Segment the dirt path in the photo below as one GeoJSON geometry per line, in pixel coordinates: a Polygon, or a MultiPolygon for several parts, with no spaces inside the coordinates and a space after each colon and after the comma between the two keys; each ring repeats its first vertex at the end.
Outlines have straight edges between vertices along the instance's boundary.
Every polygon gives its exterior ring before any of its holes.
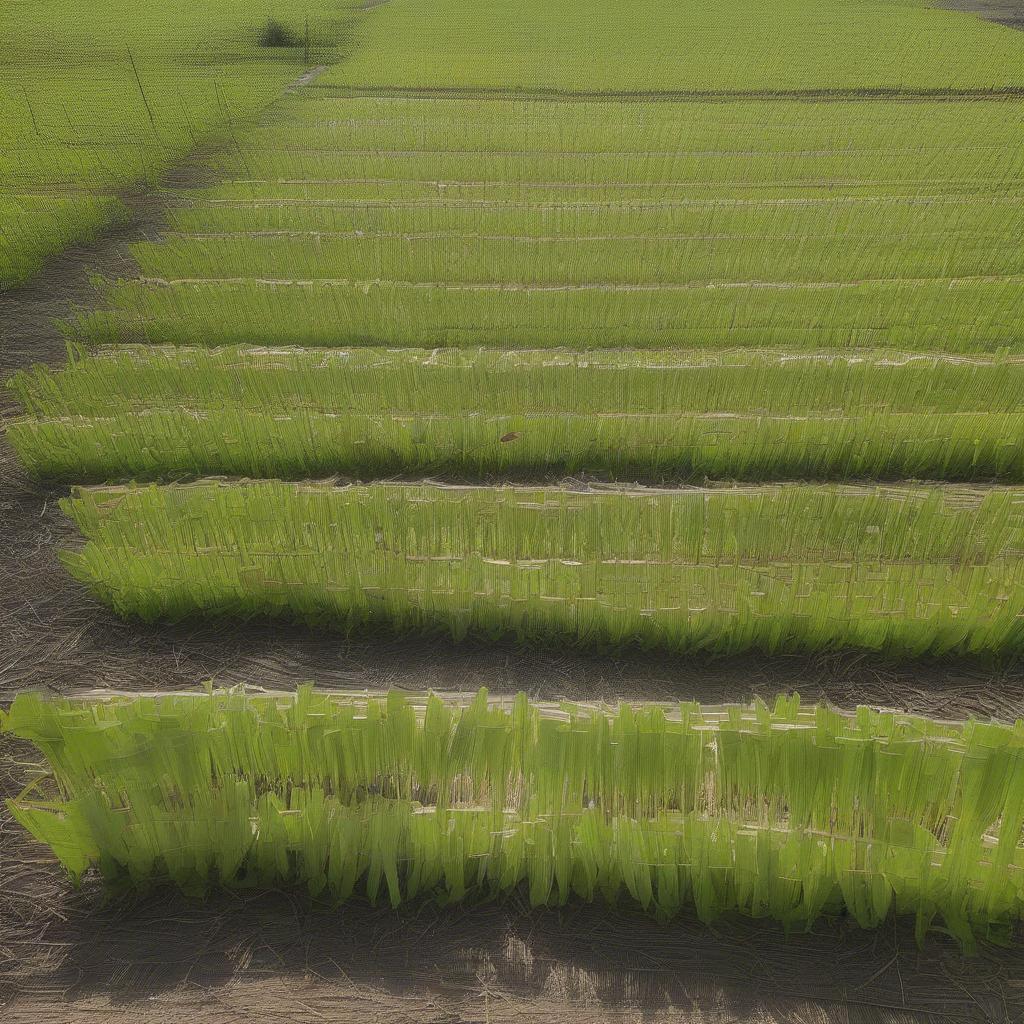
{"type": "MultiPolygon", "coordinates": [[[[54,320],[68,317],[74,308],[95,304],[96,292],[91,282],[92,275],[101,274],[106,277],[135,276],[137,270],[127,251],[129,243],[154,236],[161,227],[163,214],[172,192],[150,189],[121,195],[129,218],[106,229],[95,241],[72,247],[48,259],[43,269],[27,283],[0,294],[0,384],[17,370],[38,362],[56,365],[64,362],[65,346],[63,337],[54,320]]],[[[194,181],[197,165],[188,164],[167,179],[168,190],[174,189],[176,178],[186,187],[194,181]]],[[[0,393],[0,415],[14,412],[16,407],[8,391],[4,388],[0,393]]]]}
{"type": "Polygon", "coordinates": [[[952,9],[976,14],[980,17],[1015,29],[1024,30],[1024,0],[947,0],[941,5],[952,9]]]}

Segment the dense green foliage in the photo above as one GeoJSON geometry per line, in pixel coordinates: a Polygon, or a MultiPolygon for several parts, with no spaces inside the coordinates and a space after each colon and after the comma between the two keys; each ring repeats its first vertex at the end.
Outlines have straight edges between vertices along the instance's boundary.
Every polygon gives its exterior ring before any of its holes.
{"type": "Polygon", "coordinates": [[[310,282],[249,279],[228,282],[126,283],[110,295],[110,309],[88,314],[78,323],[75,337],[91,343],[252,344],[255,339],[270,339],[276,344],[324,346],[501,347],[788,348],[797,350],[879,348],[958,353],[992,352],[1017,346],[1024,332],[1023,277],[958,279],[896,280],[818,284],[741,282],[733,285],[613,286],[594,283],[580,286],[433,285],[399,282],[310,282]]]}
{"type": "Polygon", "coordinates": [[[12,426],[11,437],[33,470],[77,481],[222,473],[287,477],[427,473],[527,475],[567,471],[647,479],[910,476],[950,479],[1020,479],[1020,425],[1011,352],[1024,332],[1021,175],[1024,171],[1024,107],[998,90],[1014,84],[1018,36],[964,16],[897,0],[824,11],[794,0],[774,6],[770,20],[742,4],[666,5],[530,5],[511,43],[506,5],[396,2],[355,15],[356,46],[326,81],[279,100],[260,122],[210,158],[218,180],[171,213],[166,237],[134,246],[142,277],[106,286],[102,308],[77,319],[71,334],[87,344],[147,342],[209,347],[287,346],[523,349],[514,373],[437,378],[445,369],[389,358],[298,354],[299,366],[332,368],[297,376],[284,355],[255,377],[235,351],[150,357],[169,369],[160,385],[135,369],[138,359],[79,364],[66,378],[79,397],[45,411],[32,407],[47,382],[17,384],[30,417],[12,426]],[[592,366],[569,382],[536,360],[623,346],[651,352],[608,355],[621,364],[693,360],[702,367],[682,379],[614,375],[601,387],[592,366]],[[506,89],[555,87],[567,67],[601,80],[596,91],[615,91],[616,75],[633,76],[628,90],[674,89],[676,97],[604,98],[492,95],[478,73],[499,77],[506,89]],[[862,380],[839,367],[856,352],[875,367],[878,351],[993,355],[978,365],[939,360],[937,376],[903,368],[862,380]],[[992,88],[986,99],[778,98],[787,91],[992,88]],[[470,90],[448,95],[395,95],[384,86],[432,85],[428,52],[445,65],[446,84],[470,90]],[[635,55],[632,61],[579,60],[578,44],[599,55],[598,36],[635,55]],[[683,99],[690,75],[703,92],[744,84],[729,100],[683,99]],[[89,388],[111,391],[103,413],[75,404],[89,388]],[[349,93],[372,67],[372,95],[349,93]],[[594,27],[583,35],[562,31],[581,17],[594,27]],[[738,349],[751,350],[722,370],[719,356],[738,349]],[[372,386],[380,402],[349,400],[372,386]],[[846,384],[856,389],[838,403],[827,400],[846,384]],[[731,61],[712,59],[728,43],[731,61]]]}
{"type": "Polygon", "coordinates": [[[865,647],[904,653],[1019,652],[1024,638],[1024,524],[1018,511],[1024,494],[1014,489],[854,488],[802,485],[657,491],[572,492],[560,489],[466,488],[384,484],[346,487],[268,481],[140,488],[83,488],[63,504],[88,540],[82,551],[63,555],[68,568],[120,613],[158,620],[200,615],[279,615],[348,630],[370,626],[528,639],[623,644],[718,652],[865,647]]]}
{"type": "Polygon", "coordinates": [[[114,349],[72,360],[62,372],[38,368],[18,375],[11,383],[28,416],[8,424],[8,438],[33,473],[80,482],[216,474],[297,479],[346,473],[370,478],[403,472],[532,475],[582,471],[651,480],[714,477],[758,479],[867,477],[1024,480],[1024,360],[1015,356],[963,359],[869,351],[851,358],[827,353],[656,351],[335,350],[142,348],[114,349]]]}
{"type": "Polygon", "coordinates": [[[971,16],[932,7],[924,0],[843,0],[829,4],[808,0],[630,0],[585,0],[569,4],[542,0],[390,0],[360,23],[360,45],[352,60],[334,68],[331,81],[357,86],[425,88],[546,89],[593,91],[928,89],[1024,86],[1024,40],[971,16]]]}
{"type": "Polygon", "coordinates": [[[629,900],[664,918],[691,904],[706,922],[729,910],[776,918],[792,928],[809,928],[821,914],[847,913],[863,927],[878,926],[892,913],[916,915],[919,941],[936,918],[968,947],[977,934],[1006,939],[1020,916],[1024,894],[1024,732],[1021,725],[951,724],[861,709],[847,717],[824,707],[801,708],[798,696],[752,707],[531,705],[525,697],[489,703],[485,690],[466,705],[402,697],[354,698],[302,689],[296,695],[250,696],[237,692],[67,702],[21,695],[1,722],[3,729],[35,742],[49,762],[53,780],[35,784],[9,804],[16,818],[54,851],[74,878],[97,866],[109,883],[142,887],[167,879],[193,894],[211,887],[294,886],[337,903],[356,893],[393,903],[425,895],[445,902],[484,897],[524,886],[533,905],[579,899],[629,900]]]}
{"type": "MultiPolygon", "coordinates": [[[[917,0],[634,0],[396,0],[356,13],[355,2],[152,4],[7,1],[0,17],[0,290],[124,212],[118,198],[206,141],[211,183],[179,194],[164,235],[133,246],[139,274],[102,285],[101,305],[73,320],[67,369],[23,371],[11,384],[25,411],[5,429],[26,465],[40,475],[82,481],[228,474],[257,477],[600,474],[621,479],[921,477],[1024,481],[1024,36],[917,0]],[[344,57],[315,84],[285,92],[304,67],[344,57]]],[[[330,697],[303,688],[295,698],[234,693],[59,703],[21,695],[0,726],[39,745],[53,770],[9,804],[16,819],[52,848],[74,878],[96,866],[113,885],[305,886],[313,897],[462,900],[526,889],[533,904],[625,897],[664,918],[691,904],[704,921],[734,910],[808,929],[821,914],[847,913],[867,928],[895,914],[915,914],[919,939],[936,920],[962,942],[1007,938],[1024,908],[1024,726],[944,723],[867,711],[753,707],[531,705],[524,696],[503,703],[330,697]]],[[[154,621],[198,616],[283,617],[342,631],[371,628],[718,653],[865,648],[898,654],[1019,655],[1024,647],[1024,490],[1000,487],[768,485],[649,490],[288,483],[275,479],[79,489],[62,503],[85,537],[65,565],[120,614],[154,621]]]]}

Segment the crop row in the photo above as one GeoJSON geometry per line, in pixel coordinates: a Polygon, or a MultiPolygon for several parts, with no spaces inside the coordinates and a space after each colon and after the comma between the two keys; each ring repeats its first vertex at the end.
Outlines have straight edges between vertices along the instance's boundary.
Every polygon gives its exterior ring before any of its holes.
{"type": "Polygon", "coordinates": [[[1020,491],[1008,489],[777,487],[586,493],[565,491],[382,484],[354,487],[264,481],[141,488],[80,489],[63,504],[88,541],[82,549],[62,556],[70,571],[122,614],[153,620],[205,615],[282,616],[341,629],[384,628],[466,634],[713,651],[872,648],[906,654],[1019,650],[1024,632],[1024,571],[1020,491]]]}
{"type": "Polygon", "coordinates": [[[492,183],[566,183],[577,187],[614,186],[629,188],[632,183],[699,187],[708,182],[753,188],[766,181],[795,188],[814,186],[826,181],[907,184],[947,188],[972,182],[995,189],[1010,187],[1018,181],[1024,164],[1024,154],[1011,149],[1012,137],[1003,144],[978,148],[883,147],[868,152],[853,150],[780,152],[776,151],[693,153],[685,149],[649,153],[649,140],[639,140],[637,149],[619,153],[502,150],[454,152],[444,150],[396,152],[386,148],[387,130],[373,151],[354,149],[247,149],[241,154],[229,151],[214,161],[214,168],[228,180],[292,180],[325,183],[360,180],[492,183]]]}
{"type": "Polygon", "coordinates": [[[129,280],[106,289],[103,307],[76,319],[71,334],[85,343],[145,342],[205,346],[248,345],[270,339],[277,345],[350,346],[554,348],[784,348],[798,350],[883,348],[952,353],[994,352],[1015,345],[1024,334],[1023,277],[842,282],[770,283],[756,281],[667,285],[475,285],[383,281],[368,277],[348,281],[256,280],[158,282],[129,280]]]}
{"type": "Polygon", "coordinates": [[[496,201],[444,197],[438,190],[419,199],[321,196],[309,185],[300,196],[297,186],[276,186],[278,196],[261,187],[248,199],[237,183],[192,194],[189,203],[169,211],[170,236],[185,235],[196,237],[275,233],[314,238],[317,234],[506,236],[520,239],[574,237],[705,239],[721,243],[743,241],[755,246],[773,238],[778,243],[831,238],[859,244],[887,233],[893,246],[973,237],[999,245],[1011,234],[1024,232],[1024,200],[1010,193],[972,196],[838,196],[802,199],[714,198],[710,188],[691,201],[646,201],[623,192],[591,196],[591,201],[543,202],[521,187],[496,201]]]}
{"type": "Polygon", "coordinates": [[[426,96],[353,95],[346,89],[324,87],[320,78],[314,87],[280,99],[239,141],[247,151],[462,152],[506,152],[624,154],[639,152],[748,156],[772,153],[782,156],[847,155],[856,156],[887,151],[918,165],[926,151],[944,164],[954,162],[961,149],[970,161],[978,152],[994,152],[1015,143],[1024,127],[1024,105],[1016,101],[962,102],[916,98],[913,102],[897,99],[801,100],[732,98],[713,103],[703,100],[606,98],[592,103],[578,97],[504,99],[461,95],[457,98],[426,96]]]}
{"type": "Polygon", "coordinates": [[[8,424],[8,437],[25,465],[38,475],[80,482],[211,474],[298,479],[347,473],[366,478],[404,472],[535,475],[580,471],[646,479],[908,477],[943,479],[1024,479],[1024,456],[1019,441],[1024,425],[1024,360],[1007,355],[969,360],[869,352],[855,357],[763,351],[740,353],[613,351],[380,350],[202,349],[156,347],[116,349],[74,359],[59,373],[39,367],[10,382],[28,415],[8,424]]]}
{"type": "Polygon", "coordinates": [[[682,6],[655,0],[595,0],[585,5],[551,4],[543,0],[442,0],[425,6],[412,0],[391,0],[358,24],[359,45],[350,59],[333,67],[327,81],[354,87],[429,89],[555,90],[593,92],[813,90],[825,93],[836,90],[994,88],[1024,86],[1024,42],[999,27],[964,14],[930,7],[922,0],[854,0],[825,9],[801,0],[775,0],[768,9],[761,0],[718,0],[682,6]]]}
{"type": "Polygon", "coordinates": [[[566,236],[535,238],[449,233],[438,235],[377,234],[291,237],[239,236],[223,238],[183,237],[135,244],[131,249],[145,277],[163,280],[387,280],[396,282],[530,285],[681,285],[767,283],[786,285],[823,282],[940,280],[948,286],[950,279],[1020,277],[1024,276],[1024,255],[1017,239],[978,237],[974,235],[948,236],[937,246],[934,239],[910,238],[897,247],[890,237],[847,238],[841,245],[836,237],[801,237],[782,250],[779,237],[708,237],[566,236]]]}
{"type": "Polygon", "coordinates": [[[808,929],[819,915],[847,911],[865,928],[882,923],[891,912],[916,914],[919,940],[936,917],[968,947],[977,933],[1006,937],[1020,915],[1024,888],[1024,765],[1021,726],[954,724],[860,709],[847,717],[824,707],[801,708],[798,696],[749,707],[533,705],[526,697],[491,702],[483,690],[471,701],[328,695],[303,686],[295,695],[251,696],[238,692],[60,702],[22,694],[0,722],[3,729],[37,744],[53,773],[9,804],[16,818],[51,847],[74,878],[96,865],[110,883],[143,886],[166,877],[190,893],[216,885],[304,886],[313,895],[341,901],[357,890],[398,903],[425,894],[447,902],[526,888],[533,904],[625,896],[663,918],[692,903],[704,921],[734,909],[808,929]]]}
{"type": "Polygon", "coordinates": [[[356,97],[348,108],[337,90],[319,87],[287,98],[260,129],[214,158],[220,185],[195,191],[171,218],[168,236],[133,247],[143,279],[111,286],[97,315],[79,324],[76,335],[87,342],[151,341],[204,345],[251,344],[269,336],[282,344],[539,347],[885,347],[941,351],[992,351],[1014,343],[1024,328],[1021,311],[1022,105],[1014,100],[968,103],[635,102],[356,97]]]}

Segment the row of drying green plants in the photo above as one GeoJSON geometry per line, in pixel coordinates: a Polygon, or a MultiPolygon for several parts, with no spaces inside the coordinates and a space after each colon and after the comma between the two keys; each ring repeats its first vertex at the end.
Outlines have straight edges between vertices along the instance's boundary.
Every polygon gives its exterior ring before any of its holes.
{"type": "Polygon", "coordinates": [[[905,654],[1019,651],[1024,635],[1024,493],[1013,488],[760,486],[662,491],[378,484],[340,487],[329,484],[203,481],[187,485],[82,488],[62,504],[87,540],[82,548],[62,555],[68,569],[120,613],[152,621],[203,616],[280,616],[342,630],[377,628],[464,635],[718,652],[863,647],[905,654]]]}
{"type": "Polygon", "coordinates": [[[210,474],[299,479],[347,474],[366,479],[411,472],[530,477],[575,471],[646,480],[831,478],[1024,479],[1024,359],[1007,354],[973,360],[876,352],[846,357],[833,353],[659,351],[317,350],[236,347],[209,349],[124,347],[86,356],[72,348],[68,365],[58,372],[37,366],[9,382],[27,415],[8,424],[8,439],[33,474],[83,483],[210,474]]]}
{"type": "Polygon", "coordinates": [[[453,282],[479,285],[509,283],[523,286],[600,284],[621,286],[688,285],[758,281],[775,284],[877,280],[1022,277],[1024,259],[1014,238],[946,237],[938,247],[933,237],[911,238],[898,245],[890,235],[861,238],[807,235],[781,249],[779,237],[702,237],[615,235],[522,237],[513,235],[482,236],[474,232],[411,235],[395,233],[312,233],[296,235],[179,236],[135,244],[131,251],[145,277],[164,281],[245,279],[291,281],[379,279],[423,284],[453,282]]]}
{"type": "Polygon", "coordinates": [[[792,242],[803,237],[818,245],[823,240],[877,244],[885,234],[893,250],[902,250],[905,270],[913,267],[914,254],[940,238],[958,246],[971,239],[986,239],[1003,250],[1014,233],[1024,232],[1024,203],[1011,193],[946,194],[941,196],[879,195],[861,189],[828,197],[790,188],[790,196],[739,196],[717,186],[711,194],[659,196],[655,185],[635,196],[610,188],[585,197],[569,192],[561,197],[540,194],[520,183],[510,184],[500,196],[490,188],[474,199],[469,186],[449,182],[442,190],[410,182],[377,184],[380,195],[375,202],[366,184],[329,187],[310,183],[230,182],[190,195],[186,204],[168,212],[168,234],[196,240],[214,237],[257,240],[262,236],[327,237],[356,235],[444,239],[517,238],[524,242],[578,237],[582,239],[707,241],[737,248],[741,242],[760,252],[761,268],[768,273],[766,246],[771,240],[792,242]]]}
{"type": "Polygon", "coordinates": [[[776,283],[755,281],[664,285],[612,285],[598,282],[525,286],[511,282],[480,284],[373,280],[306,280],[290,277],[279,280],[129,280],[101,287],[101,307],[74,319],[71,338],[88,345],[134,342],[202,346],[251,345],[255,339],[273,339],[275,344],[320,347],[488,347],[518,349],[555,348],[787,348],[804,351],[831,348],[846,352],[877,348],[950,353],[992,353],[1014,346],[1024,334],[1021,277],[776,283]]]}
{"type": "Polygon", "coordinates": [[[629,901],[664,919],[691,905],[705,922],[731,911],[777,919],[790,928],[809,929],[820,915],[848,914],[862,927],[876,927],[893,914],[915,914],[919,941],[938,922],[969,948],[977,935],[1007,939],[1024,906],[1024,731],[1022,725],[954,724],[860,708],[847,716],[823,706],[801,707],[798,696],[750,706],[532,704],[525,696],[489,701],[485,690],[471,700],[330,695],[304,686],[295,694],[252,696],[239,691],[62,701],[22,693],[0,721],[3,730],[35,743],[49,769],[8,805],[15,817],[55,853],[75,880],[95,867],[109,884],[144,888],[167,879],[189,893],[204,894],[212,887],[292,886],[335,904],[357,894],[398,903],[423,895],[445,902],[496,896],[523,886],[533,904],[562,904],[571,898],[629,901]]]}

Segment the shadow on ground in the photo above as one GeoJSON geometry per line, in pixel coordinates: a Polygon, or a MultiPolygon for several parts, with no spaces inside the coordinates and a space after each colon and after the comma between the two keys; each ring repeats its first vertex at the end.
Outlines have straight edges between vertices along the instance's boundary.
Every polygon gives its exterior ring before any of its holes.
{"type": "Polygon", "coordinates": [[[813,934],[787,937],[772,923],[732,919],[710,928],[689,917],[662,926],[637,913],[584,905],[540,912],[512,903],[451,910],[423,904],[396,912],[353,903],[335,911],[311,909],[305,899],[267,894],[246,899],[220,897],[202,907],[165,894],[134,906],[88,911],[84,895],[63,903],[59,955],[38,971],[23,968],[9,980],[14,1006],[88,1003],[98,998],[132,1013],[186,988],[213,993],[252,982],[294,993],[299,980],[310,999],[329,1000],[345,994],[346,1012],[354,1017],[362,995],[363,1005],[400,1007],[410,1000],[421,1008],[414,1019],[473,1019],[481,1001],[516,1006],[562,1005],[566,1020],[623,1016],[650,1021],[684,1011],[724,1020],[811,1020],[810,1006],[822,1020],[906,1021],[922,1019],[1016,1021],[1024,1018],[1024,950],[987,950],[967,961],[943,936],[933,936],[923,953],[916,948],[909,926],[864,933],[844,923],[822,923],[813,934]]]}

